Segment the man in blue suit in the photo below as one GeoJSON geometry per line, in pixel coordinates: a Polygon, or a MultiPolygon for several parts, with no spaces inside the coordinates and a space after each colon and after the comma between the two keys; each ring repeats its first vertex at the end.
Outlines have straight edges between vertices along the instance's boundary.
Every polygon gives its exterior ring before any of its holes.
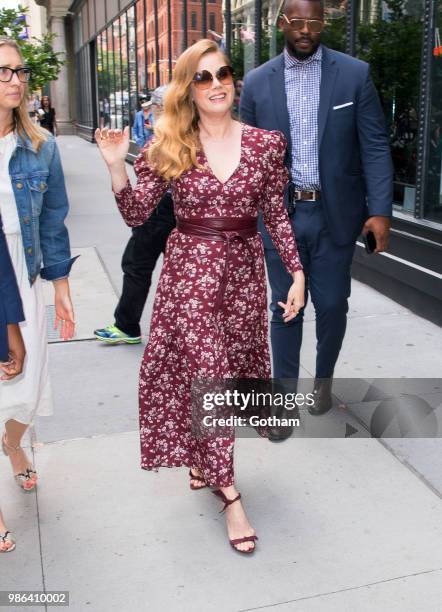
{"type": "Polygon", "coordinates": [[[10,380],[22,372],[25,353],[25,348],[18,323],[24,320],[24,315],[20,296],[16,281],[15,275],[9,255],[0,217],[0,368],[1,380],[10,380]]]}
{"type": "MultiPolygon", "coordinates": [[[[350,272],[356,239],[360,233],[372,232],[376,241],[376,253],[385,250],[388,240],[393,194],[393,168],[383,112],[366,63],[328,48],[320,43],[320,34],[324,26],[324,6],[320,0],[285,0],[278,23],[286,41],[283,53],[248,73],[245,78],[240,103],[240,113],[242,121],[257,127],[284,132],[288,142],[286,164],[290,172],[290,181],[286,190],[286,203],[295,233],[306,278],[306,282],[316,313],[317,356],[314,389],[315,404],[308,411],[317,416],[326,412],[332,407],[331,385],[333,373],[345,333],[351,279],[350,272]]],[[[274,378],[297,378],[299,373],[299,358],[302,339],[303,311],[289,323],[285,325],[278,302],[283,302],[291,282],[265,228],[261,222],[269,280],[272,291],[271,337],[274,373],[274,378]]]]}

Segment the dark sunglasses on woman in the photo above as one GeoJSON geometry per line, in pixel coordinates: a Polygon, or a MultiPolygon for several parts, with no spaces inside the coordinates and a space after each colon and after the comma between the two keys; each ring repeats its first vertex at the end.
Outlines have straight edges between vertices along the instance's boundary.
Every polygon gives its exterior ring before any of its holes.
{"type": "Polygon", "coordinates": [[[202,90],[209,89],[212,85],[214,77],[215,76],[222,85],[226,85],[233,84],[234,73],[232,67],[228,65],[226,65],[219,68],[214,76],[210,71],[206,70],[196,72],[192,80],[193,83],[197,89],[202,90]]]}

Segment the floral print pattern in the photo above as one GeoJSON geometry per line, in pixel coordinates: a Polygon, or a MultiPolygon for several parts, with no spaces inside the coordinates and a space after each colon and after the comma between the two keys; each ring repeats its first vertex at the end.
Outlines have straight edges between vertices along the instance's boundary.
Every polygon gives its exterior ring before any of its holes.
{"type": "MultiPolygon", "coordinates": [[[[154,304],[149,337],[140,370],[139,391],[141,467],[148,470],[178,466],[199,467],[208,485],[226,487],[234,483],[233,460],[234,437],[197,437],[192,435],[191,394],[192,381],[198,378],[270,378],[268,336],[267,302],[263,244],[259,234],[244,241],[234,241],[231,245],[227,284],[221,309],[215,313],[214,305],[225,264],[226,244],[181,233],[175,228],[169,237],[154,304]]],[[[171,187],[176,215],[185,219],[223,217],[256,217],[261,210],[264,222],[289,273],[302,268],[292,230],[283,203],[283,192],[288,176],[283,160],[287,142],[283,134],[242,125],[241,158],[239,164],[227,181],[221,183],[212,172],[202,150],[198,152],[198,162],[202,168],[194,167],[169,183],[155,173],[142,153],[133,163],[138,181],[134,188],[128,183],[115,197],[124,220],[130,227],[142,224],[152,212],[166,190],[171,187]]]]}

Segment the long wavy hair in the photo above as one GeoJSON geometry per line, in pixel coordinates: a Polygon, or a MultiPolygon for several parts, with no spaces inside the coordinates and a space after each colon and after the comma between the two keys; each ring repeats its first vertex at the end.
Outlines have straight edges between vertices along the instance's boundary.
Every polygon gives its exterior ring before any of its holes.
{"type": "Polygon", "coordinates": [[[217,43],[208,39],[202,39],[191,46],[181,54],[176,64],[172,80],[166,92],[164,99],[164,109],[154,128],[154,139],[146,153],[147,159],[153,166],[158,174],[162,176],[167,180],[179,178],[186,171],[193,167],[199,167],[196,155],[200,146],[198,123],[199,117],[198,111],[191,94],[191,84],[201,58],[208,53],[221,53],[224,57],[226,64],[230,65],[230,61],[220,49],[217,43]]]}
{"type": "MultiPolygon", "coordinates": [[[[29,138],[34,149],[38,151],[42,144],[47,140],[48,132],[31,121],[28,111],[28,100],[29,94],[28,85],[26,85],[25,94],[23,97],[19,106],[13,109],[13,130],[14,128],[22,139],[29,138]]],[[[13,39],[6,37],[0,37],[0,47],[8,46],[14,49],[20,57],[22,63],[24,63],[23,57],[19,46],[13,39]]]]}

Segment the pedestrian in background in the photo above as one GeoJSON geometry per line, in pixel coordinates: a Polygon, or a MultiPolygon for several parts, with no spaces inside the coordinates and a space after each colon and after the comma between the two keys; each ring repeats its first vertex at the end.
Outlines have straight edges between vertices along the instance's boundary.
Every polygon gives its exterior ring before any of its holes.
{"type": "Polygon", "coordinates": [[[140,370],[139,396],[142,469],[153,470],[163,467],[188,466],[191,489],[212,486],[223,501],[230,545],[241,554],[253,552],[257,537],[247,518],[235,485],[233,466],[234,433],[197,436],[192,431],[192,384],[202,377],[219,380],[234,378],[270,378],[270,362],[268,342],[266,285],[262,242],[257,230],[258,210],[262,210],[265,221],[293,281],[283,304],[288,322],[304,304],[304,279],[292,230],[282,201],[287,172],[283,163],[286,145],[285,137],[278,132],[270,132],[241,124],[232,117],[234,94],[233,71],[226,56],[214,41],[203,39],[188,48],[177,61],[173,78],[166,95],[164,112],[155,128],[155,137],[134,163],[138,183],[132,188],[126,171],[125,160],[129,146],[129,130],[97,130],[95,138],[112,177],[112,187],[122,215],[128,225],[139,226],[151,215],[161,197],[171,185],[178,225],[169,238],[154,304],[149,339],[140,370]]]}
{"type": "Polygon", "coordinates": [[[105,97],[103,101],[103,119],[104,127],[110,126],[111,122],[111,107],[110,103],[109,98],[105,97]]]}
{"type": "Polygon", "coordinates": [[[41,101],[41,106],[38,112],[40,126],[48,131],[55,136],[57,136],[56,112],[54,108],[52,107],[50,99],[48,96],[42,96],[41,101]]]}
{"type": "Polygon", "coordinates": [[[40,107],[40,101],[38,96],[36,93],[32,93],[29,98],[28,105],[28,112],[30,117],[34,123],[36,123],[38,119],[38,110],[40,107]]]}
{"type": "MultiPolygon", "coordinates": [[[[175,226],[174,208],[171,194],[168,190],[161,198],[158,205],[152,215],[141,225],[132,229],[132,234],[125,249],[122,260],[123,280],[122,292],[114,314],[115,323],[93,331],[97,339],[108,344],[137,344],[141,342],[141,333],[140,322],[151,284],[153,272],[160,255],[164,253],[168,237],[175,226]]],[[[167,86],[161,86],[152,93],[150,105],[151,111],[151,120],[153,124],[160,116],[163,109],[163,99],[167,86]]]]}
{"type": "Polygon", "coordinates": [[[9,456],[15,480],[22,490],[29,491],[36,487],[37,474],[21,445],[22,437],[37,415],[52,415],[52,400],[48,369],[48,354],[46,324],[46,312],[41,277],[53,283],[55,294],[55,325],[64,341],[72,338],[74,331],[74,317],[68,278],[73,261],[70,252],[68,233],[64,223],[68,210],[68,203],[59,153],[54,137],[33,123],[28,115],[27,84],[30,78],[30,70],[25,67],[18,45],[12,39],[0,38],[0,210],[8,248],[22,299],[26,320],[21,329],[26,348],[27,356],[23,373],[12,380],[0,380],[0,422],[5,428],[2,438],[2,449],[9,456]]]}
{"type": "Polygon", "coordinates": [[[143,148],[153,134],[153,115],[151,111],[152,101],[146,101],[141,103],[141,110],[136,113],[135,119],[132,131],[133,138],[139,148],[143,148]]]}
{"type": "MultiPolygon", "coordinates": [[[[0,380],[12,380],[22,372],[25,355],[25,347],[18,324],[24,320],[24,316],[22,304],[3,229],[2,222],[0,216],[0,380]]],[[[12,534],[6,527],[3,515],[0,509],[0,553],[10,552],[15,549],[16,544],[12,534]]]]}

